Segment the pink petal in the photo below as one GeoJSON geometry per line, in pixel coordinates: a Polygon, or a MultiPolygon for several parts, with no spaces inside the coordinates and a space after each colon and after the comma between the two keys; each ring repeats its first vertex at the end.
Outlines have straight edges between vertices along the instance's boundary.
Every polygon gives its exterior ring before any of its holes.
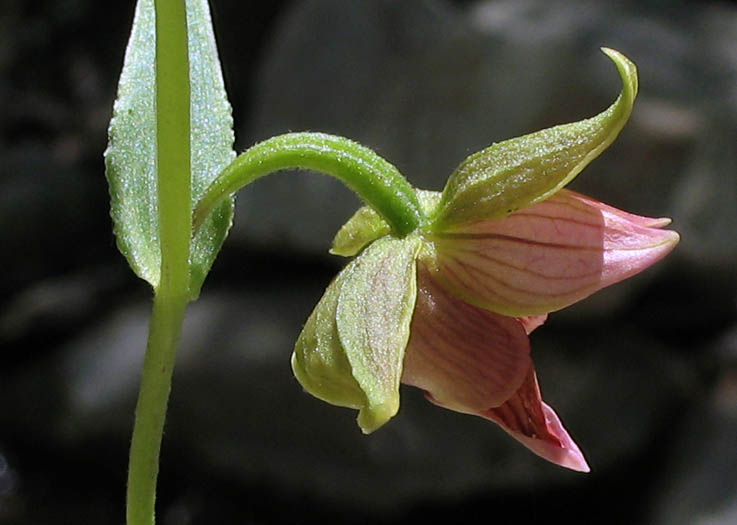
{"type": "Polygon", "coordinates": [[[547,314],[542,314],[544,315],[526,316],[517,318],[522,325],[528,335],[537,328],[541,326],[546,322],[547,318],[547,314]]]}
{"type": "Polygon", "coordinates": [[[404,358],[402,382],[424,389],[435,400],[446,407],[461,412],[473,414],[504,403],[518,390],[531,365],[529,341],[522,324],[518,320],[475,307],[458,299],[432,280],[423,264],[418,264],[418,293],[409,342],[404,358]]]}
{"type": "Polygon", "coordinates": [[[564,190],[580,201],[602,210],[609,214],[615,215],[626,221],[634,223],[644,227],[657,228],[661,228],[668,225],[673,221],[669,218],[654,218],[636,215],[616,208],[581,194],[568,190],[564,190]]]}
{"type": "Polygon", "coordinates": [[[596,291],[640,272],[661,259],[674,248],[680,238],[677,233],[652,227],[664,225],[666,220],[636,216],[567,190],[561,190],[551,198],[501,219],[465,223],[449,231],[435,233],[428,237],[435,245],[436,255],[426,261],[439,282],[465,300],[480,307],[515,316],[537,315],[560,309],[584,298],[596,291]]]}
{"type": "Polygon", "coordinates": [[[497,423],[508,433],[542,458],[564,467],[581,472],[590,472],[589,467],[581,451],[564,428],[555,412],[542,401],[534,367],[530,367],[529,371],[519,391],[503,405],[489,409],[479,415],[497,423]]]}

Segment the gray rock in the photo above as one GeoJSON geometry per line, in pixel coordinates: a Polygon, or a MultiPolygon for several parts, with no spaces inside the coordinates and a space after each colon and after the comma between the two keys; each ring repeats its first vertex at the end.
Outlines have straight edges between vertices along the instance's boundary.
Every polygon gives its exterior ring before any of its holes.
{"type": "Polygon", "coordinates": [[[678,226],[683,238],[678,253],[701,273],[728,277],[733,283],[737,278],[737,230],[735,226],[737,221],[737,125],[734,120],[715,118],[700,140],[684,170],[686,175],[676,187],[673,197],[673,209],[679,220],[678,226]]]}
{"type": "MultiPolygon", "coordinates": [[[[291,373],[288,357],[302,323],[321,292],[318,283],[299,287],[272,287],[240,293],[211,290],[189,309],[178,358],[163,450],[179,450],[198,468],[246,483],[269,483],[283,490],[351,507],[370,506],[374,511],[389,513],[424,501],[449,502],[460,496],[480,492],[583,483],[587,478],[542,461],[486,420],[446,411],[428,403],[417,389],[403,388],[401,413],[373,436],[363,436],[356,425],[354,411],[332,407],[303,393],[291,373]]],[[[586,454],[595,472],[604,472],[640,453],[678,392],[666,350],[636,330],[620,330],[618,339],[601,338],[595,330],[570,334],[542,329],[533,337],[533,350],[543,395],[556,410],[586,454]]],[[[12,399],[40,399],[52,384],[59,391],[52,406],[40,405],[28,431],[57,436],[70,447],[96,437],[129,436],[146,335],[148,304],[136,304],[119,310],[70,344],[57,356],[4,388],[4,398],[12,405],[12,399]]],[[[5,414],[7,425],[24,416],[5,414]]]]}
{"type": "Polygon", "coordinates": [[[723,367],[718,374],[718,380],[713,388],[696,398],[682,420],[674,424],[673,431],[678,438],[676,444],[670,449],[672,460],[667,470],[661,474],[661,483],[664,488],[655,506],[652,523],[659,525],[684,525],[697,523],[707,525],[726,525],[735,523],[737,519],[737,448],[734,443],[737,432],[737,329],[733,328],[717,344],[717,353],[723,367]]]}

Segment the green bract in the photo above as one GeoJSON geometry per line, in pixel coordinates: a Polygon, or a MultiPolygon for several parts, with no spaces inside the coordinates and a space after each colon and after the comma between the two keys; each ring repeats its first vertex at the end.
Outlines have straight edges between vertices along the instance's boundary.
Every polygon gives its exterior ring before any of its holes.
{"type": "MultiPolygon", "coordinates": [[[[106,169],[111,198],[111,212],[118,246],[136,274],[157,288],[159,284],[161,261],[157,196],[156,122],[155,89],[155,17],[153,0],[139,0],[120,78],[118,95],[109,129],[109,144],[105,153],[106,169]]],[[[234,159],[231,110],[225,90],[212,28],[207,0],[187,0],[191,103],[191,156],[192,208],[197,203],[217,174],[234,159]]],[[[228,197],[221,200],[192,240],[190,252],[190,296],[196,297],[232,223],[233,199],[228,197]]]]}

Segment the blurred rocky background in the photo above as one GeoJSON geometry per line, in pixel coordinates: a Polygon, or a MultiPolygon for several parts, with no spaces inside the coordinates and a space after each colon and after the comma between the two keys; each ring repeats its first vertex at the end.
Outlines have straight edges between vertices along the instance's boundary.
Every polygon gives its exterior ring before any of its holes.
{"type": "MultiPolygon", "coordinates": [[[[359,204],[337,181],[316,174],[276,175],[239,193],[235,227],[186,323],[164,441],[159,494],[159,522],[165,525],[224,523],[403,523],[411,519],[460,523],[473,521],[723,525],[737,523],[737,5],[733,2],[533,0],[310,0],[255,2],[212,0],[215,24],[234,113],[239,151],[258,140],[286,131],[315,130],[343,134],[378,150],[419,187],[439,190],[452,169],[467,155],[495,141],[596,114],[615,98],[620,84],[614,68],[598,47],[618,48],[639,64],[641,89],[633,116],[617,142],[577,178],[572,187],[623,209],[647,215],[672,217],[683,242],[663,264],[552,317],[533,337],[533,353],[544,394],[587,455],[593,473],[581,476],[541,461],[488,422],[431,407],[417,390],[404,389],[400,415],[378,433],[365,438],[354,424],[354,412],[331,407],[304,394],[290,373],[289,354],[302,324],[342,262],[326,253],[333,233],[359,204]]],[[[134,3],[88,0],[2,0],[0,10],[0,524],[122,524],[128,442],[150,306],[150,290],[127,269],[112,238],[102,152],[134,3]]]]}

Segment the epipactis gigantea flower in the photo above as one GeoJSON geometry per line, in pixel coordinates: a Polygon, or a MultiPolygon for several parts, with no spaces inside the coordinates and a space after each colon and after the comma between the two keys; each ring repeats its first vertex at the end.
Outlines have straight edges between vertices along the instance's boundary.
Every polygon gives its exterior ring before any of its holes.
{"type": "Polygon", "coordinates": [[[363,207],[338,231],[331,253],[355,257],[332,282],[304,326],[292,356],[293,371],[305,390],[330,403],[359,410],[358,424],[366,434],[379,428],[398,412],[400,382],[422,388],[432,403],[493,421],[535,453],[552,462],[574,470],[588,471],[588,464],[552,409],[542,401],[530,350],[528,334],[545,321],[547,314],[565,307],[651,266],[672,250],[680,239],[676,232],[661,229],[671,221],[636,216],[563,188],[614,140],[629,117],[638,87],[635,65],[617,51],[603,49],[617,67],[623,83],[621,94],[609,108],[591,119],[552,128],[493,145],[467,158],[449,178],[443,192],[417,191],[425,221],[417,230],[400,238],[373,208],[363,207]]]}

